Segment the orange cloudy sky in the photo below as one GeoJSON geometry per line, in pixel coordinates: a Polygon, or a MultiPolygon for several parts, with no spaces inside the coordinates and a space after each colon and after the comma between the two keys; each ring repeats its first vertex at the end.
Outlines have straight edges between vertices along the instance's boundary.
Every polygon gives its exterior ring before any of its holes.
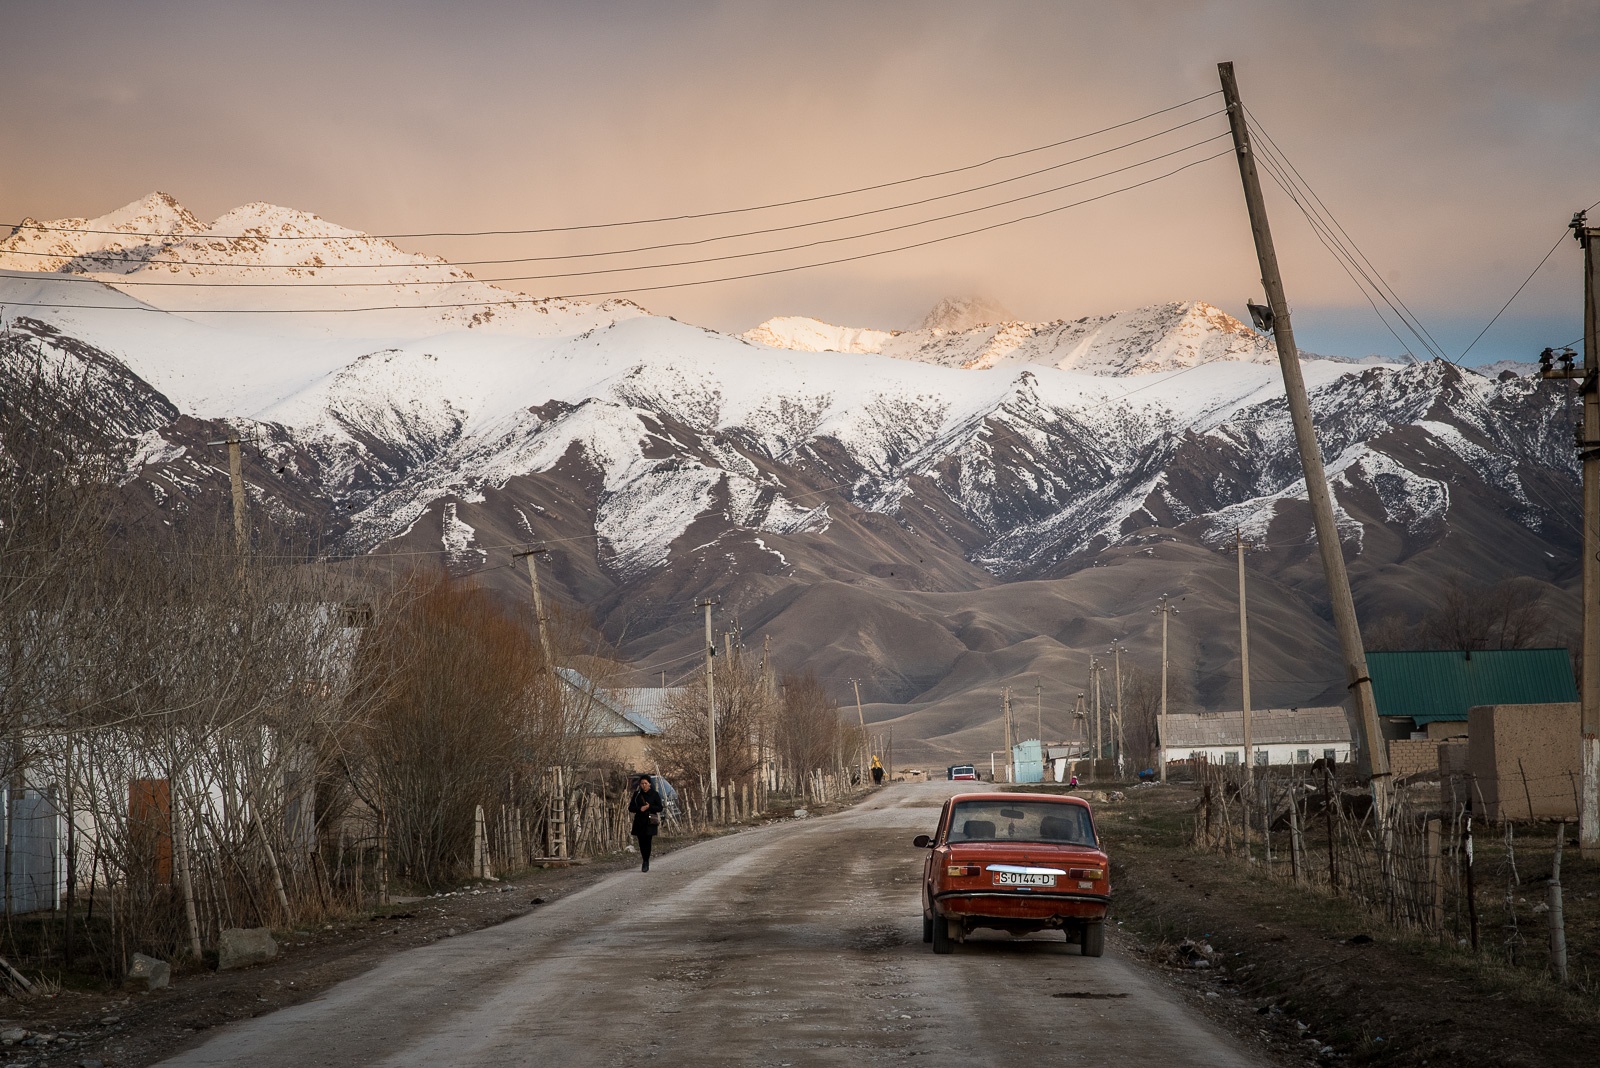
{"type": "MultiPolygon", "coordinates": [[[[5,6],[6,63],[0,66],[0,220],[99,214],[160,188],[206,219],[248,200],[279,202],[373,233],[556,227],[744,207],[913,177],[1094,131],[1215,90],[1217,60],[1235,60],[1246,103],[1393,288],[1456,356],[1556,241],[1572,212],[1600,198],[1600,17],[1593,0],[1197,3],[823,2],[339,2],[254,4],[10,0],[5,6]]],[[[984,234],[855,262],[707,286],[638,293],[648,308],[721,329],[742,329],[775,314],[806,314],[859,326],[906,327],[944,294],[986,294],[1024,318],[1074,317],[1169,300],[1203,298],[1236,313],[1258,288],[1235,164],[1225,156],[1133,191],[984,234]]],[[[530,293],[577,292],[781,268],[915,241],[1062,204],[1161,172],[1162,162],[1002,209],[983,206],[1158,154],[1139,146],[1047,176],[842,224],[676,250],[665,260],[744,252],[903,224],[974,207],[973,215],[809,250],[651,272],[523,283],[530,293]]],[[[837,201],[673,225],[512,239],[417,239],[401,243],[461,260],[603,251],[789,225],[951,192],[1120,143],[1111,135],[1002,165],[837,201]]],[[[1284,196],[1270,187],[1269,202],[1303,345],[1315,351],[1397,353],[1400,347],[1284,196]]],[[[1565,241],[1471,358],[1522,357],[1579,335],[1578,249],[1565,241]]],[[[1149,143],[1174,150],[1226,129],[1216,116],[1149,143]]],[[[1151,133],[1215,109],[1203,102],[1134,129],[1151,133]]],[[[1227,146],[1214,142],[1166,161],[1175,166],[1227,146]]]]}

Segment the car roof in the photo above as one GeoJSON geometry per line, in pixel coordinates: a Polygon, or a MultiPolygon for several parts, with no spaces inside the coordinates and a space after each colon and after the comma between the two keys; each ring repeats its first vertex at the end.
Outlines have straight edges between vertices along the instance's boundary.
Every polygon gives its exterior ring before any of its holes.
{"type": "Polygon", "coordinates": [[[984,801],[1041,801],[1055,803],[1073,804],[1086,808],[1090,807],[1085,799],[1071,795],[1035,794],[1021,794],[1013,792],[994,792],[972,792],[953,795],[950,799],[951,805],[958,802],[975,800],[984,801]]]}

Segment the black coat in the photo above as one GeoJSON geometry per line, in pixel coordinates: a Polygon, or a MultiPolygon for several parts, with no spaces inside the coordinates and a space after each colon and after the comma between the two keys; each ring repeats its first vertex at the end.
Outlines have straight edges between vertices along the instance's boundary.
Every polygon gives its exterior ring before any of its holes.
{"type": "Polygon", "coordinates": [[[633,814],[631,835],[643,837],[656,835],[659,829],[658,823],[649,819],[650,815],[660,815],[664,807],[664,802],[660,791],[654,789],[648,792],[636,789],[631,798],[627,809],[633,814]]]}

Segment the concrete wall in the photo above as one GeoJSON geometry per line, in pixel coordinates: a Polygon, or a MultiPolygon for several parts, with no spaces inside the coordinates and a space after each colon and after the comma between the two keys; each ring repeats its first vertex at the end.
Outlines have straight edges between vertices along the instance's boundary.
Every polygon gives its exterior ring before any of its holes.
{"type": "Polygon", "coordinates": [[[1573,782],[1580,769],[1580,715],[1578,703],[1553,703],[1549,704],[1480,706],[1470,709],[1467,764],[1472,778],[1475,810],[1481,802],[1486,818],[1494,820],[1577,816],[1573,782]]]}
{"type": "Polygon", "coordinates": [[[1390,769],[1393,776],[1399,779],[1438,772],[1438,754],[1439,742],[1431,740],[1411,739],[1396,739],[1388,742],[1390,769]]]}
{"type": "Polygon", "coordinates": [[[1426,733],[1430,741],[1437,742],[1452,738],[1467,737],[1469,732],[1469,721],[1433,721],[1426,724],[1426,733]]]}

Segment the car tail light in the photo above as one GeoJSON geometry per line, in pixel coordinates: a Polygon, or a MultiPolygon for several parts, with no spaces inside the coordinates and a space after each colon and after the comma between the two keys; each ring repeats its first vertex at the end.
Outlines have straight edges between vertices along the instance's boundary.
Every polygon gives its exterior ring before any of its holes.
{"type": "Polygon", "coordinates": [[[1069,878],[1081,880],[1099,880],[1103,879],[1105,874],[1103,868],[1075,868],[1068,872],[1069,878]]]}
{"type": "Polygon", "coordinates": [[[981,870],[979,866],[975,865],[951,865],[946,868],[947,876],[956,877],[969,877],[979,875],[981,870]]]}

